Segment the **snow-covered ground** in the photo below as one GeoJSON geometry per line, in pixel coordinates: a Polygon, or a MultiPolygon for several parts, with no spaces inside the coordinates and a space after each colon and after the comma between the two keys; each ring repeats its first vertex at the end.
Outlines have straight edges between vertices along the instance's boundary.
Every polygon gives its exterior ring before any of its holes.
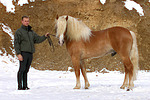
{"type": "Polygon", "coordinates": [[[150,91],[150,72],[140,71],[139,72],[137,80],[135,82],[135,87],[132,91],[128,91],[120,89],[120,87],[122,84],[125,75],[117,71],[107,71],[110,73],[100,73],[96,72],[88,73],[88,78],[91,85],[89,89],[84,89],[84,80],[82,76],[81,79],[82,88],[78,90],[74,90],[73,88],[75,85],[75,77],[74,72],[64,71],[47,71],[49,70],[43,71],[36,70],[32,67],[29,72],[28,85],[29,83],[30,90],[17,90],[17,81],[18,61],[17,59],[10,56],[2,55],[4,56],[0,56],[0,100],[85,100],[136,100],[150,100],[150,95],[149,97],[150,91]]]}

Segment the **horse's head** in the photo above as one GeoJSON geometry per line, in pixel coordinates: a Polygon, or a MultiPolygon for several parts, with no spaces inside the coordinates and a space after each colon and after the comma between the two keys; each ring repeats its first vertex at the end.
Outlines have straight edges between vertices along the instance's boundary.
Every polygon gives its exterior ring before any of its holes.
{"type": "Polygon", "coordinates": [[[67,24],[68,16],[64,16],[58,17],[57,15],[56,22],[56,37],[59,38],[59,42],[58,43],[62,46],[64,43],[64,39],[66,32],[67,24]]]}

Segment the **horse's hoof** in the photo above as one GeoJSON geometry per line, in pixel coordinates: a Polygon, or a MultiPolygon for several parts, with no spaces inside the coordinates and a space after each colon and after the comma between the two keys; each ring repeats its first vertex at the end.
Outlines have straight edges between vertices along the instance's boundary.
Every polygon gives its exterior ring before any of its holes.
{"type": "Polygon", "coordinates": [[[125,89],[125,86],[121,86],[120,89],[125,89]]]}
{"type": "Polygon", "coordinates": [[[80,87],[75,87],[72,89],[80,89],[80,87]]]}
{"type": "Polygon", "coordinates": [[[128,91],[130,91],[130,89],[125,90],[128,91]]]}
{"type": "Polygon", "coordinates": [[[90,85],[89,83],[85,85],[85,89],[89,89],[90,85]]]}
{"type": "Polygon", "coordinates": [[[89,87],[85,87],[85,89],[89,89],[89,87]]]}
{"type": "Polygon", "coordinates": [[[129,88],[125,91],[130,91],[134,89],[131,88],[129,88]]]}

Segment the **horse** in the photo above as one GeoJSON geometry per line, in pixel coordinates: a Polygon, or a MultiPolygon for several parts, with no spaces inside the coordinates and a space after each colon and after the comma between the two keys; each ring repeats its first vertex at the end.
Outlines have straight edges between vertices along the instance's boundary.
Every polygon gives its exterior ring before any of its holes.
{"type": "Polygon", "coordinates": [[[88,89],[90,85],[86,74],[86,69],[84,61],[84,59],[92,58],[97,57],[101,57],[107,54],[110,54],[115,55],[117,52],[121,58],[124,65],[125,70],[125,74],[124,81],[121,87],[119,88],[123,89],[127,88],[127,92],[128,91],[134,88],[134,84],[133,81],[137,79],[136,78],[138,70],[138,50],[136,41],[136,37],[134,33],[134,32],[128,30],[128,29],[121,27],[118,26],[105,29],[106,30],[93,31],[80,20],[77,18],[72,17],[67,15],[65,15],[58,17],[57,15],[56,22],[56,36],[59,40],[59,43],[61,47],[64,43],[66,44],[66,48],[71,57],[72,63],[72,64],[74,68],[76,79],[76,85],[73,89],[79,89],[81,88],[80,77],[80,68],[85,82],[85,89],[88,89]]]}

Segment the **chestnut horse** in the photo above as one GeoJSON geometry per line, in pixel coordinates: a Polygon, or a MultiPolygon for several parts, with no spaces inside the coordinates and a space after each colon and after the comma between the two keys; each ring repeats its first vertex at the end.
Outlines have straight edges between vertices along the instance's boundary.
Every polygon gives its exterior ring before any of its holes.
{"type": "Polygon", "coordinates": [[[115,54],[115,53],[119,54],[121,58],[124,65],[125,71],[125,76],[123,84],[120,88],[124,90],[126,86],[128,91],[134,87],[133,81],[136,79],[136,75],[138,71],[138,51],[136,41],[136,37],[134,33],[125,28],[121,27],[114,27],[103,30],[97,31],[92,31],[81,21],[73,17],[64,15],[56,18],[56,35],[59,39],[59,43],[62,47],[65,41],[66,47],[71,57],[73,66],[75,71],[76,79],[76,85],[73,89],[79,89],[81,88],[80,79],[80,68],[85,81],[85,89],[88,89],[90,85],[86,74],[86,68],[84,63],[84,59],[92,58],[97,57],[101,57],[109,53],[115,54]]]}

